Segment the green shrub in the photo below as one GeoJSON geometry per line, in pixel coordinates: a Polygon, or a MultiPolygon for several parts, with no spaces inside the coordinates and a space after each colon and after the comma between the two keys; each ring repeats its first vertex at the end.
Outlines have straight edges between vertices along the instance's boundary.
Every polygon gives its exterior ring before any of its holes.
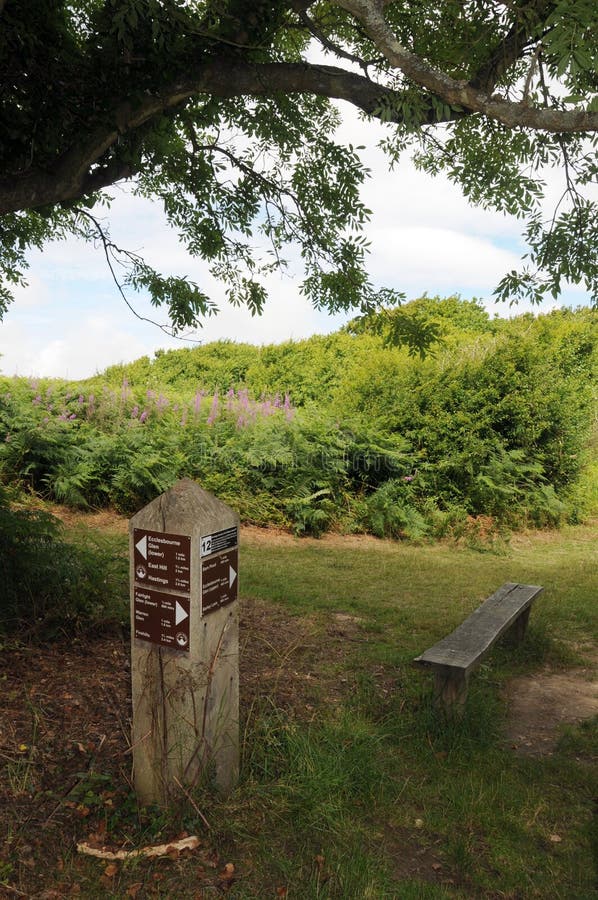
{"type": "Polygon", "coordinates": [[[537,317],[527,314],[510,320],[489,319],[479,302],[424,297],[410,304],[423,324],[433,325],[443,339],[434,356],[421,360],[386,344],[377,324],[363,321],[337,334],[262,348],[222,341],[191,350],[171,351],[112,369],[82,385],[0,378],[0,468],[3,478],[47,498],[78,507],[111,505],[129,515],[186,475],[234,506],[246,522],[286,526],[304,535],[335,529],[414,538],[460,533],[475,518],[493,519],[498,528],[530,524],[544,526],[582,519],[596,508],[595,469],[596,445],[591,433],[598,397],[598,332],[595,312],[563,310],[537,317]]]}
{"type": "Polygon", "coordinates": [[[39,509],[15,508],[11,505],[11,493],[0,485],[0,556],[3,568],[3,576],[0,582],[0,633],[17,636],[21,640],[39,639],[44,640],[124,623],[128,616],[127,560],[107,545],[87,537],[77,544],[63,540],[60,522],[53,516],[39,509]]]}

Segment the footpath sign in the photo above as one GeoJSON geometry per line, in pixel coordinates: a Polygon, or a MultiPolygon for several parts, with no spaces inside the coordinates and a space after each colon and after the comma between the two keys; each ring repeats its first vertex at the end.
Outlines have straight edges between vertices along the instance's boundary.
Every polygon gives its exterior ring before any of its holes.
{"type": "Polygon", "coordinates": [[[224,791],[234,786],[238,776],[238,558],[239,524],[237,513],[187,478],[140,510],[130,521],[130,571],[133,721],[132,736],[134,784],[140,803],[164,805],[187,790],[208,773],[224,791]]]}

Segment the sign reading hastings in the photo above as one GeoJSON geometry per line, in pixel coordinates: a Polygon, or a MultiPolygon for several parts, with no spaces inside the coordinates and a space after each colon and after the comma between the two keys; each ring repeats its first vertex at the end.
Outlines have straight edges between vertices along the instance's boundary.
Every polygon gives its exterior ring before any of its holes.
{"type": "Polygon", "coordinates": [[[135,582],[149,586],[179,590],[185,593],[190,593],[190,549],[191,541],[190,536],[134,529],[134,554],[135,582]]]}

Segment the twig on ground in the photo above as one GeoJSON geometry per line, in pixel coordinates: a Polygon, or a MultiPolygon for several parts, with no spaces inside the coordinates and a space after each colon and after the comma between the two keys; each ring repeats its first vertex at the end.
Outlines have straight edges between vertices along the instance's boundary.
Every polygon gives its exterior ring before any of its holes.
{"type": "Polygon", "coordinates": [[[107,860],[122,860],[142,857],[151,858],[167,856],[174,851],[195,850],[201,843],[197,836],[191,836],[165,844],[148,846],[132,850],[119,850],[113,851],[102,848],[96,848],[91,846],[86,842],[77,843],[77,852],[107,860]]]}

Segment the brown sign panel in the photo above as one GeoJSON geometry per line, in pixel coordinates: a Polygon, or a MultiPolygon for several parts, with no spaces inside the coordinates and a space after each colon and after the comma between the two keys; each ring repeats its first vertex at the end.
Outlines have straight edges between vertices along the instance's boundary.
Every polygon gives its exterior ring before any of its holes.
{"type": "Polygon", "coordinates": [[[190,601],[188,597],[178,596],[135,586],[134,591],[134,637],[155,644],[183,651],[189,651],[190,631],[190,601]]]}
{"type": "Polygon", "coordinates": [[[134,549],[134,581],[149,587],[175,589],[186,593],[190,593],[190,571],[191,541],[189,536],[138,529],[134,529],[133,537],[134,549]]]}
{"type": "Polygon", "coordinates": [[[202,615],[212,612],[236,600],[238,596],[238,550],[235,549],[201,561],[201,572],[202,615]]]}

